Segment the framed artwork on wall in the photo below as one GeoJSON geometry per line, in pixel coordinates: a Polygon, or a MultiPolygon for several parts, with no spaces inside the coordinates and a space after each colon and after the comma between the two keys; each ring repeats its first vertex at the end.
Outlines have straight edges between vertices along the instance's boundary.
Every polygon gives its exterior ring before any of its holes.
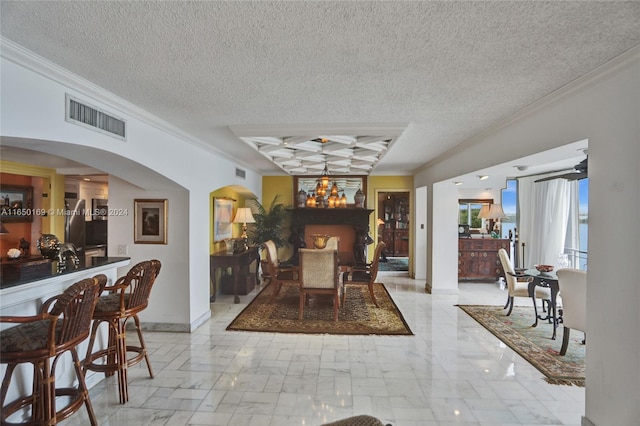
{"type": "Polygon", "coordinates": [[[3,185],[0,185],[0,222],[33,222],[33,187],[29,186],[13,185],[3,185]]]}
{"type": "Polygon", "coordinates": [[[226,239],[232,238],[233,203],[234,200],[227,198],[214,198],[214,236],[213,238],[214,242],[222,241],[226,239]]]}
{"type": "Polygon", "coordinates": [[[168,200],[164,199],[134,199],[134,243],[141,244],[167,244],[167,216],[168,200]]]}

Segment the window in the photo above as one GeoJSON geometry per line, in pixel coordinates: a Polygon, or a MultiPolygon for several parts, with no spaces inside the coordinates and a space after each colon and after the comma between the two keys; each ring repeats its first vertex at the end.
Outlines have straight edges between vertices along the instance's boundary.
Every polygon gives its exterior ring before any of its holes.
{"type": "Polygon", "coordinates": [[[493,199],[459,199],[459,224],[467,224],[471,230],[478,230],[485,227],[484,219],[478,218],[478,215],[483,204],[489,204],[493,203],[493,199]]]}
{"type": "Polygon", "coordinates": [[[509,230],[514,234],[517,224],[517,212],[518,188],[516,179],[508,179],[506,188],[501,191],[502,205],[506,217],[501,219],[501,238],[509,238],[509,230]]]}

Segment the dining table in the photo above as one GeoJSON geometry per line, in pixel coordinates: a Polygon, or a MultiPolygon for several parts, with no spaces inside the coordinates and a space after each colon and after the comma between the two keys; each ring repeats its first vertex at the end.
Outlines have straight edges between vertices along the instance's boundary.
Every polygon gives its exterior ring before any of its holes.
{"type": "Polygon", "coordinates": [[[541,272],[536,269],[527,269],[522,272],[525,276],[532,278],[529,282],[528,287],[528,293],[530,297],[532,297],[535,315],[535,322],[531,327],[536,327],[538,323],[538,320],[549,321],[553,324],[553,333],[551,339],[556,340],[556,333],[558,324],[562,321],[562,315],[558,314],[557,301],[557,297],[559,293],[559,287],[557,275],[553,272],[541,272]],[[538,315],[535,294],[535,286],[550,288],[551,298],[549,303],[547,316],[538,315]]]}

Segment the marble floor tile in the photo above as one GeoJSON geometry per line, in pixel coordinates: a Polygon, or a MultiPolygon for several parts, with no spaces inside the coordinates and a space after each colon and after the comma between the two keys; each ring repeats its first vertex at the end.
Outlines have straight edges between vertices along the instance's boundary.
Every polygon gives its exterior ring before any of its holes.
{"type": "MultiPolygon", "coordinates": [[[[498,425],[579,425],[584,411],[584,388],[546,384],[538,371],[458,308],[456,304],[504,305],[507,295],[494,284],[462,283],[458,295],[429,295],[424,292],[424,282],[411,279],[405,275],[380,273],[379,281],[383,282],[411,328],[414,336],[341,336],[238,332],[226,331],[226,327],[262,287],[241,298],[241,304],[233,304],[233,296],[222,296],[211,305],[212,317],[193,333],[144,332],[156,378],[150,379],[144,363],[129,369],[130,402],[119,405],[116,377],[105,378],[91,388],[90,393],[99,424],[109,426],[150,425],[183,426],[209,425],[302,426],[318,425],[359,414],[369,414],[395,426],[498,425]]],[[[65,426],[86,425],[89,418],[82,410],[64,422],[65,426]]]]}

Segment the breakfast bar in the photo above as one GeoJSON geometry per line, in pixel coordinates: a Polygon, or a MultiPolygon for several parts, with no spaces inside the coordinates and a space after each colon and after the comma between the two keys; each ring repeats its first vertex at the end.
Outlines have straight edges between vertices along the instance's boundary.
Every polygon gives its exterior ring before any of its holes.
{"type": "MultiPolygon", "coordinates": [[[[79,281],[100,274],[106,275],[108,279],[107,284],[111,285],[118,279],[118,268],[128,266],[131,258],[125,257],[93,257],[85,265],[83,261],[76,269],[69,269],[62,273],[57,273],[55,265],[50,264],[52,268],[43,268],[38,275],[31,275],[27,278],[9,274],[0,276],[0,316],[31,316],[37,314],[44,301],[51,297],[62,293],[66,288],[79,281]]],[[[14,372],[12,383],[22,383],[18,388],[10,389],[7,398],[8,402],[14,399],[25,389],[29,389],[33,380],[33,368],[28,368],[24,365],[19,365],[14,372]]],[[[72,382],[75,378],[71,368],[58,370],[60,374],[56,378],[56,383],[65,386],[72,382]]],[[[86,380],[89,387],[101,380],[104,375],[88,371],[86,380]]],[[[104,347],[107,340],[107,331],[102,329],[96,343],[104,347]]],[[[12,260],[2,259],[3,271],[9,270],[12,260]]],[[[84,356],[88,342],[83,342],[78,349],[80,356],[84,356]]],[[[12,326],[17,324],[1,323],[0,332],[12,326]]],[[[4,376],[6,366],[2,365],[1,375],[4,376]]],[[[70,359],[62,362],[71,362],[70,359]]]]}

